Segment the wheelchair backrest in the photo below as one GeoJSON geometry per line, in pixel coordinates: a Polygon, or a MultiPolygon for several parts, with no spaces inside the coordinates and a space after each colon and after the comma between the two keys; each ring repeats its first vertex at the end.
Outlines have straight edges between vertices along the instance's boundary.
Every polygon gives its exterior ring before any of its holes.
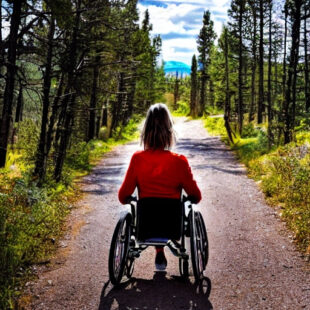
{"type": "Polygon", "coordinates": [[[143,198],[138,201],[137,206],[137,232],[138,240],[144,240],[152,238],[165,238],[170,239],[179,240],[181,236],[183,221],[183,216],[184,212],[182,203],[179,199],[159,198],[143,198]]]}

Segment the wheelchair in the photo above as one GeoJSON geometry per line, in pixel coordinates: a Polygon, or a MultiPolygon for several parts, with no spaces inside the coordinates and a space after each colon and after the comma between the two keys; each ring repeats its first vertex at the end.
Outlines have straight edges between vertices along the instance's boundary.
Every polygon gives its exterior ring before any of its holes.
{"type": "Polygon", "coordinates": [[[182,278],[189,278],[189,263],[191,263],[193,273],[196,283],[203,279],[203,274],[208,262],[209,254],[207,233],[204,221],[200,212],[195,210],[188,197],[182,196],[181,200],[177,199],[155,198],[145,198],[138,201],[135,197],[131,197],[128,202],[131,209],[122,213],[114,231],[111,243],[109,255],[109,275],[111,283],[115,286],[125,282],[129,281],[133,274],[135,261],[148,246],[168,246],[173,253],[179,260],[179,271],[182,278]]]}

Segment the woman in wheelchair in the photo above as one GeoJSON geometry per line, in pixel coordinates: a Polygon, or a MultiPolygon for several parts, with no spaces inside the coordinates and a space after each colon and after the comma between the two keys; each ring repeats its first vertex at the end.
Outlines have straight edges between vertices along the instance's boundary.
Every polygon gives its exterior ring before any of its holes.
{"type": "MultiPolygon", "coordinates": [[[[175,135],[171,116],[168,109],[165,104],[158,103],[153,105],[149,108],[143,130],[141,136],[141,141],[145,150],[134,153],[131,159],[130,164],[125,177],[118,194],[119,200],[122,204],[126,204],[137,187],[141,213],[142,218],[148,218],[149,220],[141,221],[140,230],[140,238],[147,238],[152,237],[152,231],[157,230],[157,238],[160,234],[172,236],[177,229],[173,223],[162,224],[165,218],[172,218],[180,217],[180,205],[182,189],[186,192],[191,202],[198,203],[201,199],[201,193],[193,176],[188,161],[186,157],[172,152],[170,150],[175,141],[175,135]],[[155,214],[153,209],[149,206],[155,203],[155,214]],[[169,201],[163,205],[161,201],[169,201]]],[[[164,246],[156,246],[156,250],[155,265],[157,270],[166,270],[167,262],[164,251],[164,246]]],[[[177,219],[176,223],[180,223],[181,219],[177,219]]]]}

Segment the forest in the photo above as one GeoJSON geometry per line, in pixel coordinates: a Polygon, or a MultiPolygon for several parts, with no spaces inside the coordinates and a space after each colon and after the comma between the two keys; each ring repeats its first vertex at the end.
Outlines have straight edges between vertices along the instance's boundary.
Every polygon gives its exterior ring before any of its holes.
{"type": "Polygon", "coordinates": [[[14,303],[23,285],[24,278],[33,263],[44,262],[53,249],[53,245],[61,233],[63,220],[69,212],[76,195],[74,180],[91,169],[93,162],[116,143],[122,143],[135,137],[136,127],[150,105],[156,102],[166,102],[176,115],[183,115],[192,118],[202,118],[209,132],[222,136],[248,168],[249,173],[260,185],[271,203],[277,206],[293,232],[301,250],[310,255],[310,73],[310,3],[305,0],[232,0],[228,14],[229,19],[218,38],[215,32],[211,14],[207,7],[204,13],[201,29],[197,36],[197,55],[193,55],[190,76],[165,76],[164,65],[160,60],[162,42],[159,35],[153,35],[148,11],[143,12],[144,18],[140,23],[136,0],[1,0],[0,20],[0,122],[0,305],[6,308],[14,308],[14,303]]]}

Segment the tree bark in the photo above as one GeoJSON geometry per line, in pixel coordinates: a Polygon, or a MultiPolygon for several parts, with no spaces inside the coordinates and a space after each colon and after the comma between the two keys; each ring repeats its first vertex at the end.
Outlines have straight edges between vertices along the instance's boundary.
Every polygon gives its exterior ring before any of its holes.
{"type": "Polygon", "coordinates": [[[197,63],[195,54],[192,58],[191,75],[191,81],[190,100],[190,115],[195,118],[195,116],[196,118],[198,113],[197,108],[197,92],[198,88],[197,73],[197,63]]]}
{"type": "Polygon", "coordinates": [[[272,56],[272,0],[269,0],[269,43],[268,62],[268,87],[267,91],[268,115],[268,138],[269,148],[271,147],[272,141],[271,122],[272,124],[272,112],[271,91],[272,93],[271,86],[271,74],[272,64],[271,60],[272,56]]]}
{"type": "Polygon", "coordinates": [[[228,50],[228,43],[227,32],[227,28],[225,28],[224,31],[224,47],[225,67],[225,99],[224,116],[224,120],[225,126],[229,139],[232,143],[234,142],[233,137],[233,133],[229,123],[230,119],[230,107],[231,107],[230,102],[230,98],[229,77],[229,71],[228,50]]]}
{"type": "MultiPolygon", "coordinates": [[[[304,74],[305,78],[305,98],[306,104],[305,109],[306,107],[306,112],[309,113],[310,111],[310,91],[309,72],[309,61],[308,48],[307,29],[307,20],[305,17],[304,22],[304,48],[305,66],[304,74]]],[[[307,14],[307,11],[304,13],[307,14]]]]}
{"type": "Polygon", "coordinates": [[[94,139],[95,133],[96,112],[97,100],[98,81],[99,71],[99,65],[100,57],[98,54],[95,58],[95,62],[93,70],[93,81],[91,97],[90,102],[89,121],[88,128],[88,141],[94,139]]]}
{"type": "Polygon", "coordinates": [[[263,113],[264,93],[264,44],[263,40],[264,32],[264,5],[263,7],[264,0],[260,0],[259,5],[260,3],[260,9],[259,7],[260,15],[260,30],[259,51],[259,92],[258,105],[257,124],[261,124],[263,120],[263,113]]]}
{"type": "Polygon", "coordinates": [[[10,31],[8,42],[8,57],[7,66],[6,83],[3,100],[3,108],[1,125],[0,132],[0,168],[5,166],[8,143],[9,134],[11,125],[14,91],[15,78],[16,70],[17,38],[19,26],[21,21],[21,10],[24,0],[18,1],[13,1],[13,10],[11,18],[10,31]]]}
{"type": "Polygon", "coordinates": [[[52,108],[47,134],[46,142],[47,146],[46,145],[47,154],[49,154],[52,144],[54,127],[56,120],[59,107],[58,107],[61,96],[63,91],[64,81],[64,74],[62,73],[59,81],[56,95],[54,98],[52,108]]]}
{"type": "Polygon", "coordinates": [[[41,121],[41,128],[40,135],[36,157],[34,175],[39,178],[38,184],[41,185],[45,177],[48,152],[47,151],[47,135],[48,121],[48,117],[50,102],[49,96],[50,96],[52,66],[53,48],[53,41],[55,30],[55,20],[51,16],[48,37],[48,47],[45,68],[44,74],[43,91],[43,101],[42,99],[43,107],[41,121]]]}
{"type": "Polygon", "coordinates": [[[239,56],[238,77],[238,82],[239,86],[238,93],[238,124],[240,136],[242,134],[243,120],[243,68],[243,27],[242,29],[243,23],[243,18],[244,8],[243,1],[241,1],[240,5],[240,9],[238,25],[239,31],[239,50],[238,52],[239,56]]]}
{"type": "Polygon", "coordinates": [[[281,123],[284,122],[286,106],[286,89],[287,69],[287,65],[286,61],[287,53],[287,28],[288,10],[288,6],[286,1],[284,8],[284,19],[285,17],[284,24],[284,44],[283,51],[284,49],[283,58],[283,65],[282,72],[283,70],[282,79],[282,107],[279,120],[281,123]]]}
{"type": "Polygon", "coordinates": [[[252,54],[252,62],[251,83],[251,100],[249,114],[249,122],[253,121],[254,119],[254,112],[256,101],[255,103],[256,95],[255,85],[256,83],[256,77],[257,57],[257,42],[256,38],[257,28],[257,20],[256,5],[253,3],[251,7],[252,8],[253,20],[253,31],[252,54]]]}
{"type": "Polygon", "coordinates": [[[15,122],[19,122],[22,121],[23,105],[23,87],[21,83],[20,82],[19,94],[18,94],[16,110],[15,115],[15,122]]]}
{"type": "Polygon", "coordinates": [[[205,69],[202,69],[201,75],[200,92],[200,96],[199,100],[200,102],[198,115],[201,116],[203,115],[205,107],[206,95],[206,83],[207,79],[206,76],[205,69]]]}
{"type": "Polygon", "coordinates": [[[301,14],[301,10],[302,0],[295,0],[292,8],[291,9],[292,21],[293,19],[292,28],[292,40],[288,70],[288,75],[286,93],[285,121],[284,134],[284,143],[287,144],[293,140],[293,135],[295,124],[296,95],[297,69],[298,62],[299,58],[299,46],[300,34],[301,14]]]}

